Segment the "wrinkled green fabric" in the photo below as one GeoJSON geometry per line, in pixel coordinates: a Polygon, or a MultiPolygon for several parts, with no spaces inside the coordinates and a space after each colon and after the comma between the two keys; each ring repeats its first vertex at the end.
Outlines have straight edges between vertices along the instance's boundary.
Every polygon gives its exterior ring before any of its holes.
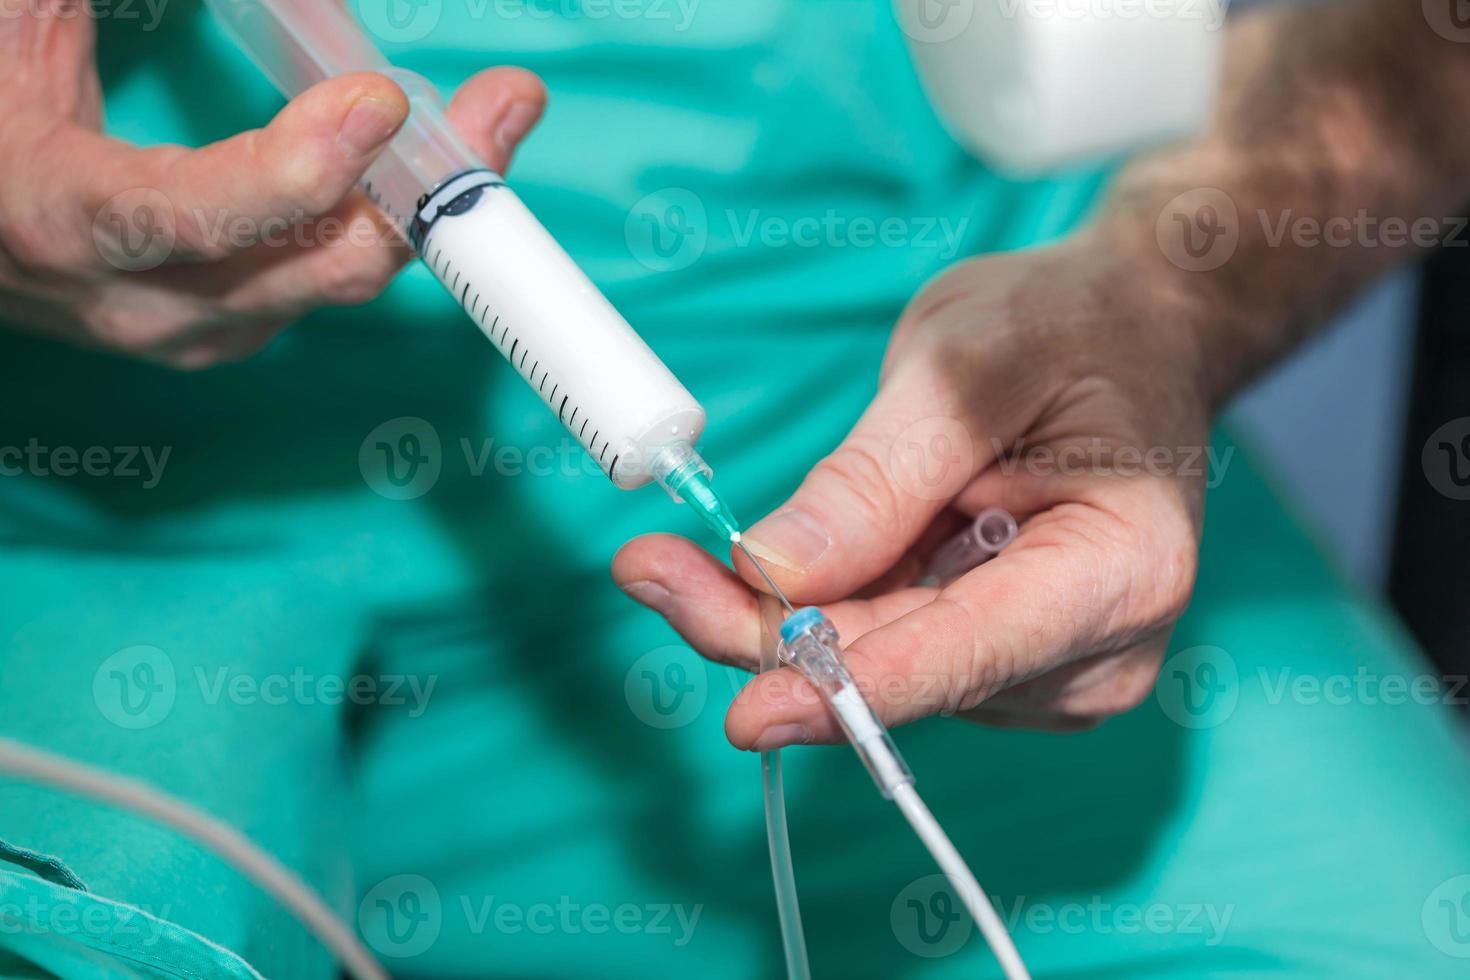
{"type": "MultiPolygon", "coordinates": [[[[0,731],[152,782],[236,824],[330,897],[399,975],[768,978],[781,970],[755,760],[724,743],[721,716],[742,677],[699,660],[657,619],[617,594],[606,568],[619,543],[644,530],[702,531],[655,490],[613,490],[422,269],[412,269],[376,304],[311,316],[250,363],[187,375],[7,334],[0,447],[107,448],[111,475],[62,477],[39,465],[0,479],[0,731]],[[377,453],[406,432],[433,436],[419,496],[402,501],[374,492],[377,453]]],[[[1033,972],[1049,977],[1463,976],[1470,930],[1470,781],[1444,706],[1304,695],[1299,678],[1416,678],[1429,670],[1390,618],[1338,582],[1241,453],[1222,437],[1197,600],[1173,641],[1156,700],[1086,736],[1052,737],[928,720],[896,734],[922,792],[1010,920],[1033,972]]],[[[447,89],[487,64],[523,63],[548,80],[553,105],[511,173],[524,197],[710,411],[704,451],[737,511],[751,518],[777,504],[871,398],[887,333],[906,298],[954,257],[1038,243],[1075,225],[1098,194],[1104,173],[1008,182],[963,156],[927,109],[886,1],[764,0],[696,4],[686,27],[677,4],[445,3],[426,38],[388,50],[447,89]],[[899,241],[863,239],[859,223],[898,217],[899,241]]],[[[176,962],[198,976],[334,977],[328,958],[284,913],[206,852],[147,822],[66,796],[0,781],[0,839],[67,862],[97,902],[120,903],[164,924],[142,959],[104,962],[118,929],[6,928],[0,937],[0,975],[133,976],[176,962]]],[[[845,748],[785,753],[797,871],[816,976],[928,978],[995,975],[995,967],[936,882],[930,860],[845,748]]],[[[154,32],[119,17],[100,22],[110,130],[131,140],[199,143],[265,120],[280,102],[193,6],[175,5],[154,32]]],[[[12,923],[24,896],[58,893],[31,864],[4,870],[0,923],[12,923]]]]}

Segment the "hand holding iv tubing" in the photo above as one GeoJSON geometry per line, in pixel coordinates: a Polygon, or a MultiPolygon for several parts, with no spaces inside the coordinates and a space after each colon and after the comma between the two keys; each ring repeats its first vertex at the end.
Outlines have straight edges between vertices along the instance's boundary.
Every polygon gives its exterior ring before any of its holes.
{"type": "MultiPolygon", "coordinates": [[[[796,609],[746,545],[732,513],[703,479],[709,471],[695,456],[671,466],[666,459],[658,478],[677,502],[685,491],[689,502],[721,538],[727,538],[756,569],[788,615],[780,627],[776,658],[797,668],[815,688],[886,799],[893,800],[937,862],[973,918],[1009,980],[1029,980],[1029,974],[993,906],[955,847],[915,790],[913,776],[886,729],[868,704],[841,659],[837,629],[817,607],[796,609]]],[[[798,902],[793,858],[788,835],[779,749],[761,752],[762,778],[770,855],[788,980],[808,980],[810,973],[798,902]]],[[[1010,513],[991,507],[937,550],[930,560],[925,579],[947,582],[991,559],[1015,537],[1017,525],[1010,513]]],[[[770,670],[774,661],[763,652],[760,669],[770,670]]]]}
{"type": "MultiPolygon", "coordinates": [[[[1070,732],[1090,728],[1150,697],[1171,627],[1188,600],[1197,563],[1204,476],[1181,466],[1208,438],[1205,415],[1185,377],[1193,370],[1185,328],[1173,333],[1131,302],[1142,291],[1126,260],[1083,233],[1063,244],[964,262],[944,273],[910,302],[889,345],[876,395],[828,456],[816,458],[792,497],[744,531],[745,542],[796,605],[819,604],[846,641],[845,660],[889,728],[936,714],[1003,726],[1070,732]],[[1005,507],[1025,524],[1004,555],[940,587],[922,582],[925,560],[967,520],[989,506],[1005,507]],[[1046,469],[1034,460],[1101,445],[1097,463],[1077,472],[1046,469]],[[1129,470],[1127,459],[1165,447],[1181,462],[1180,472],[1129,470]]],[[[628,543],[615,559],[614,576],[636,597],[664,614],[691,646],[713,660],[753,669],[760,661],[760,619],[755,594],[769,592],[758,571],[737,553],[733,573],[691,543],[653,535],[628,543]]],[[[844,734],[789,669],[755,677],[726,714],[726,734],[737,748],[763,750],[808,742],[841,742],[844,734]]],[[[802,375],[821,378],[828,365],[818,357],[802,375]]]]}
{"type": "MultiPolygon", "coordinates": [[[[886,729],[873,713],[841,659],[837,629],[815,606],[793,611],[780,588],[772,584],[778,598],[791,614],[781,625],[776,658],[799,669],[822,696],[884,796],[892,800],[901,786],[914,781],[886,729]]],[[[986,508],[970,524],[942,545],[930,558],[920,583],[945,584],[995,557],[1017,536],[1018,524],[1010,513],[998,508],[986,508]]]]}
{"type": "MultiPolygon", "coordinates": [[[[885,798],[894,801],[958,893],[1009,980],[1029,980],[1029,974],[998,915],[970,869],[915,790],[912,773],[842,662],[836,628],[815,606],[793,611],[789,600],[734,533],[731,537],[759,570],[788,615],[781,624],[774,658],[762,653],[761,671],[772,669],[776,660],[794,665],[817,690],[885,798]]],[[[789,980],[807,980],[810,974],[799,908],[793,859],[788,836],[779,749],[761,752],[766,820],[778,915],[789,980]]],[[[993,507],[977,515],[972,524],[940,547],[931,559],[924,578],[946,582],[988,561],[1016,537],[1017,525],[1010,513],[993,507]]]]}

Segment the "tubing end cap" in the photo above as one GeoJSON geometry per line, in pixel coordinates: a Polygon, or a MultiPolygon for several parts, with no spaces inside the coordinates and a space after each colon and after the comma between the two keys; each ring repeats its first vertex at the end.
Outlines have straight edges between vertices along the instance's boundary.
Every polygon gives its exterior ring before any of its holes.
{"type": "Polygon", "coordinates": [[[819,607],[809,606],[798,610],[785,620],[780,627],[780,633],[782,641],[789,644],[802,634],[824,620],[825,616],[819,607]]]}

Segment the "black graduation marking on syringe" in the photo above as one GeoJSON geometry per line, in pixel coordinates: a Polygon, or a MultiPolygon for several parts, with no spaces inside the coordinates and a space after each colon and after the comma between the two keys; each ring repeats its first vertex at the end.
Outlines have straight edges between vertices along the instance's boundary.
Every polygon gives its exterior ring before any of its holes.
{"type": "MultiPolygon", "coordinates": [[[[418,210],[409,228],[409,241],[422,255],[433,228],[442,218],[459,216],[469,212],[480,202],[487,190],[505,187],[504,181],[489,170],[474,170],[458,174],[443,182],[433,192],[423,195],[418,202],[418,210]]],[[[472,282],[464,275],[465,269],[454,270],[451,259],[445,256],[443,269],[438,268],[443,248],[436,248],[429,263],[440,280],[447,280],[452,269],[455,273],[452,282],[447,282],[451,292],[460,292],[460,304],[466,307],[472,319],[476,317],[482,294],[477,291],[473,302],[468,301],[472,282]],[[461,277],[465,282],[460,290],[461,277]]],[[[504,344],[509,337],[510,323],[505,323],[498,339],[494,333],[502,318],[497,314],[486,332],[514,367],[523,371],[526,358],[530,353],[529,343],[522,348],[520,337],[514,338],[508,352],[504,344]],[[519,364],[513,359],[517,349],[523,350],[519,364]]],[[[558,381],[548,397],[545,393],[545,383],[549,376],[549,371],[543,373],[537,388],[549,407],[554,407],[561,422],[571,431],[582,409],[574,404],[570,422],[565,419],[565,409],[570,400],[570,393],[565,393],[558,405],[556,398],[561,389],[558,381]]],[[[478,321],[482,329],[490,312],[490,304],[486,302],[484,310],[479,312],[478,321]]],[[[535,385],[539,359],[533,363],[528,380],[535,385]]],[[[600,430],[595,430],[590,443],[583,442],[594,453],[600,430]]],[[[582,441],[590,418],[585,417],[577,438],[582,441]]],[[[599,463],[603,462],[610,444],[610,439],[598,454],[599,463]]],[[[619,457],[615,456],[609,471],[615,470],[619,457]]]]}
{"type": "Polygon", "coordinates": [[[392,222],[397,223],[398,219],[392,207],[373,186],[372,181],[366,181],[364,185],[364,191],[375,206],[377,206],[392,222]]]}

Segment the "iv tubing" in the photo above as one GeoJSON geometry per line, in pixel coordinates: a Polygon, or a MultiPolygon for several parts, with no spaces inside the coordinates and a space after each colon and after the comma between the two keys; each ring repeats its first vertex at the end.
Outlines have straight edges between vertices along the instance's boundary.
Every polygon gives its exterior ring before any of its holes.
{"type": "MultiPolygon", "coordinates": [[[[761,766],[767,831],[778,917],[788,980],[810,980],[810,971],[801,917],[790,843],[779,749],[761,753],[761,766]]],[[[762,650],[761,672],[776,669],[780,664],[773,644],[762,650]]]]}
{"type": "Polygon", "coordinates": [[[330,909],[320,896],[282,864],[228,824],[136,780],[109,774],[75,761],[0,736],[0,773],[92,798],[148,818],[170,827],[210,850],[288,910],[333,954],[347,973],[358,980],[388,980],[388,975],[345,923],[330,909]]]}
{"type": "Polygon", "coordinates": [[[914,789],[913,783],[901,783],[893,789],[893,800],[941,868],[975,921],[1008,980],[1029,980],[1029,974],[997,912],[973,874],[940,825],[914,789]]]}
{"type": "Polygon", "coordinates": [[[960,896],[1008,980],[1030,980],[1030,976],[1000,918],[963,859],[913,787],[914,779],[886,728],[863,697],[841,658],[836,629],[818,607],[805,607],[782,623],[778,657],[800,670],[820,694],[885,798],[892,799],[960,896]]]}

